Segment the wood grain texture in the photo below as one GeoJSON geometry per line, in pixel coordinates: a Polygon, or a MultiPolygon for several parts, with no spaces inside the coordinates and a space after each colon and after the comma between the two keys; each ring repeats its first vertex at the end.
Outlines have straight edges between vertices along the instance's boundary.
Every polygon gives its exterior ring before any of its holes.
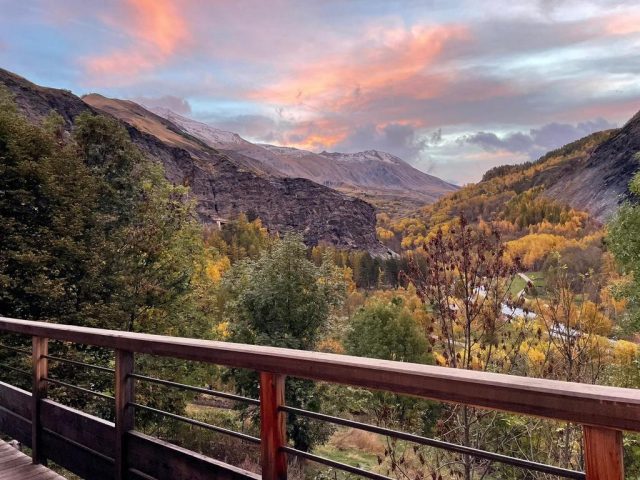
{"type": "Polygon", "coordinates": [[[284,412],[279,411],[279,407],[285,404],[285,376],[272,373],[260,372],[260,414],[261,428],[261,456],[262,476],[263,480],[287,480],[287,454],[280,448],[286,445],[286,418],[284,412]]]}
{"type": "Polygon", "coordinates": [[[151,477],[161,480],[207,480],[211,479],[224,480],[260,480],[260,476],[239,468],[235,467],[172,444],[146,435],[139,432],[130,432],[128,442],[130,448],[131,468],[138,470],[151,477]]]}
{"type": "Polygon", "coordinates": [[[583,437],[585,452],[585,471],[587,480],[624,480],[624,475],[622,432],[618,430],[590,427],[586,425],[583,429],[583,437]]]}
{"type": "Polygon", "coordinates": [[[127,432],[134,430],[134,412],[133,403],[135,403],[134,392],[134,379],[130,376],[134,371],[134,356],[133,352],[121,350],[116,350],[115,355],[115,449],[115,480],[122,480],[127,478],[128,465],[127,444],[127,432]]]}
{"type": "Polygon", "coordinates": [[[448,402],[469,404],[474,406],[622,430],[640,431],[640,391],[636,390],[454,369],[450,368],[295,350],[145,334],[52,324],[0,317],[0,330],[106,347],[269,372],[298,377],[407,394],[448,402]]]}
{"type": "Polygon", "coordinates": [[[61,476],[41,465],[33,464],[31,458],[14,447],[0,440],[0,480],[21,480],[25,479],[32,480],[64,480],[64,477],[61,476]]]}
{"type": "Polygon", "coordinates": [[[43,400],[41,408],[41,422],[43,428],[55,432],[64,437],[114,459],[116,440],[114,423],[107,421],[86,413],[50,400],[43,400]]]}
{"type": "Polygon", "coordinates": [[[31,393],[3,382],[0,382],[0,432],[4,433],[12,438],[17,440],[27,447],[31,447],[32,430],[31,419],[31,411],[33,406],[31,393]]]}
{"type": "Polygon", "coordinates": [[[42,463],[46,464],[46,458],[43,453],[42,444],[42,430],[40,410],[41,402],[46,397],[47,387],[46,379],[48,375],[48,361],[46,357],[48,354],[48,338],[35,335],[32,340],[32,363],[33,373],[32,404],[32,456],[33,462],[38,464],[42,463]]]}
{"type": "Polygon", "coordinates": [[[45,430],[42,435],[43,442],[42,446],[44,455],[52,462],[54,462],[67,470],[84,479],[99,480],[113,480],[114,476],[114,469],[113,460],[97,455],[85,446],[70,442],[45,430]]]}
{"type": "Polygon", "coordinates": [[[15,414],[8,409],[0,406],[0,432],[20,442],[27,447],[31,447],[31,437],[32,433],[31,428],[31,422],[15,414]]]}
{"type": "Polygon", "coordinates": [[[0,407],[8,408],[17,415],[31,422],[32,412],[31,392],[19,388],[4,382],[0,382],[0,407]]]}
{"type": "MultiPolygon", "coordinates": [[[[113,480],[115,473],[113,461],[103,457],[113,457],[115,453],[116,424],[49,400],[42,400],[41,410],[44,453],[46,457],[83,478],[99,480],[113,480]],[[58,435],[48,434],[49,429],[55,431],[58,435]],[[60,439],[58,434],[70,440],[60,439]]],[[[213,478],[225,480],[259,480],[260,476],[137,432],[128,432],[126,441],[129,457],[129,467],[143,472],[145,477],[128,471],[128,476],[133,480],[145,478],[180,480],[203,480],[213,478]]],[[[29,447],[31,434],[31,421],[17,413],[28,414],[31,407],[31,393],[0,382],[0,431],[8,434],[29,447]]]]}

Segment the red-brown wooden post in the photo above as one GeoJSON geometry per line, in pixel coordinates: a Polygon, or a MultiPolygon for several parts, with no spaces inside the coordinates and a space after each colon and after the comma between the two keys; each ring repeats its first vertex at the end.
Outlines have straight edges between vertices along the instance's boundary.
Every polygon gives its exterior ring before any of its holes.
{"type": "Polygon", "coordinates": [[[134,379],[130,376],[133,372],[134,368],[134,356],[133,352],[121,350],[116,350],[115,355],[115,424],[116,430],[115,463],[115,480],[123,480],[127,478],[128,474],[127,441],[127,432],[134,429],[134,409],[132,404],[134,403],[134,379]]]}
{"type": "Polygon", "coordinates": [[[618,430],[604,428],[592,427],[584,425],[583,428],[583,435],[585,451],[585,471],[587,480],[624,480],[623,452],[622,432],[618,430]]]}
{"type": "Polygon", "coordinates": [[[260,402],[261,424],[261,454],[262,480],[287,480],[287,454],[280,448],[286,445],[286,421],[284,412],[279,411],[279,407],[284,405],[285,393],[285,376],[272,373],[260,372],[260,402]]]}
{"type": "Polygon", "coordinates": [[[32,399],[32,455],[33,463],[42,464],[46,464],[46,459],[42,452],[42,428],[40,415],[41,407],[41,400],[46,397],[47,385],[46,379],[48,375],[48,361],[46,357],[48,354],[48,338],[34,336],[32,339],[32,362],[33,376],[32,399]]]}

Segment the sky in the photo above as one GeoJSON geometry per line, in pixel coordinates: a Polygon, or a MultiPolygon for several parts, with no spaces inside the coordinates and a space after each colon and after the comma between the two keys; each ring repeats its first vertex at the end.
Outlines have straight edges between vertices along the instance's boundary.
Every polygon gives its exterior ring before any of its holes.
{"type": "Polygon", "coordinates": [[[595,131],[621,126],[640,109],[640,1],[503,0],[383,0],[257,0],[0,0],[0,66],[42,85],[68,89],[79,95],[93,92],[155,106],[168,107],[180,114],[238,133],[249,140],[308,149],[349,152],[376,149],[395,154],[422,170],[458,184],[476,181],[492,166],[535,159],[546,152],[595,131]]]}

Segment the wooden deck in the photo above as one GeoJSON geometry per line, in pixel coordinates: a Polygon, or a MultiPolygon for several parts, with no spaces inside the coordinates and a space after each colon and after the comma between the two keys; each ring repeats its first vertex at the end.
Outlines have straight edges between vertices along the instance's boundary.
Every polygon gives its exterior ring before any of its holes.
{"type": "Polygon", "coordinates": [[[41,465],[33,464],[31,458],[14,447],[1,440],[0,441],[0,480],[20,480],[24,479],[33,480],[64,480],[64,477],[61,476],[41,465]]]}

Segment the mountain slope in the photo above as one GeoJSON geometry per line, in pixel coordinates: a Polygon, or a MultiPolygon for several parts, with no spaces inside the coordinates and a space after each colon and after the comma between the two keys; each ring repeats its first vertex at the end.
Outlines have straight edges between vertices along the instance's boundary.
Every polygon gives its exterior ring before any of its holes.
{"type": "Polygon", "coordinates": [[[417,208],[422,205],[432,203],[445,194],[455,191],[458,187],[416,169],[406,162],[390,154],[373,150],[351,154],[323,152],[319,154],[300,149],[263,144],[254,144],[233,133],[224,131],[203,123],[189,119],[167,109],[157,108],[154,112],[178,125],[191,135],[198,138],[212,147],[225,152],[233,160],[257,171],[276,172],[282,176],[306,178],[320,184],[353,194],[376,198],[393,197],[417,208]]]}
{"type": "Polygon", "coordinates": [[[614,214],[619,204],[632,196],[627,186],[633,175],[640,167],[640,159],[635,156],[640,153],[640,111],[631,119],[620,129],[613,132],[612,136],[598,146],[589,157],[574,163],[563,178],[547,189],[546,195],[559,201],[571,204],[577,208],[589,211],[595,218],[601,221],[606,221],[614,214]]]}
{"type": "Polygon", "coordinates": [[[183,131],[203,142],[210,147],[224,153],[229,157],[239,166],[262,175],[283,176],[278,169],[269,167],[274,160],[266,161],[261,161],[260,156],[269,154],[261,148],[245,140],[237,134],[212,127],[206,124],[189,119],[166,108],[160,107],[153,107],[148,110],[176,125],[183,131]]]}
{"type": "Polygon", "coordinates": [[[534,162],[518,165],[505,165],[489,170],[480,182],[468,185],[456,192],[423,209],[417,216],[428,219],[431,226],[463,214],[471,221],[481,218],[485,220],[500,220],[510,205],[527,195],[530,201],[547,198],[559,206],[567,205],[577,210],[588,212],[592,218],[601,223],[606,221],[615,210],[624,197],[630,179],[639,166],[633,158],[634,150],[640,137],[633,128],[627,128],[636,121],[627,124],[623,129],[597,132],[549,153],[534,162]]]}
{"type": "Polygon", "coordinates": [[[433,232],[440,227],[447,228],[461,216],[474,225],[492,221],[515,254],[521,257],[528,268],[540,269],[551,251],[579,251],[586,265],[597,266],[602,257],[605,230],[603,226],[615,212],[621,202],[627,199],[635,201],[628,189],[628,184],[640,167],[637,154],[640,150],[640,112],[621,128],[594,133],[548,153],[536,161],[515,165],[503,165],[488,170],[480,182],[468,185],[401,219],[379,218],[379,235],[386,245],[396,251],[420,248],[433,232]]]}
{"type": "Polygon", "coordinates": [[[375,238],[375,209],[367,203],[306,180],[274,177],[239,167],[224,154],[211,148],[200,140],[186,133],[179,127],[132,102],[108,99],[98,95],[87,96],[85,101],[66,91],[41,87],[0,68],[0,86],[4,85],[13,94],[20,109],[33,121],[39,121],[53,110],[61,115],[70,129],[76,115],[86,111],[111,115],[123,121],[136,145],[150,158],[163,164],[167,178],[174,183],[188,185],[197,202],[197,211],[202,222],[209,223],[220,217],[229,218],[243,212],[258,216],[271,231],[295,231],[303,235],[307,244],[329,243],[342,248],[363,249],[377,255],[385,254],[387,250],[375,238]]]}

